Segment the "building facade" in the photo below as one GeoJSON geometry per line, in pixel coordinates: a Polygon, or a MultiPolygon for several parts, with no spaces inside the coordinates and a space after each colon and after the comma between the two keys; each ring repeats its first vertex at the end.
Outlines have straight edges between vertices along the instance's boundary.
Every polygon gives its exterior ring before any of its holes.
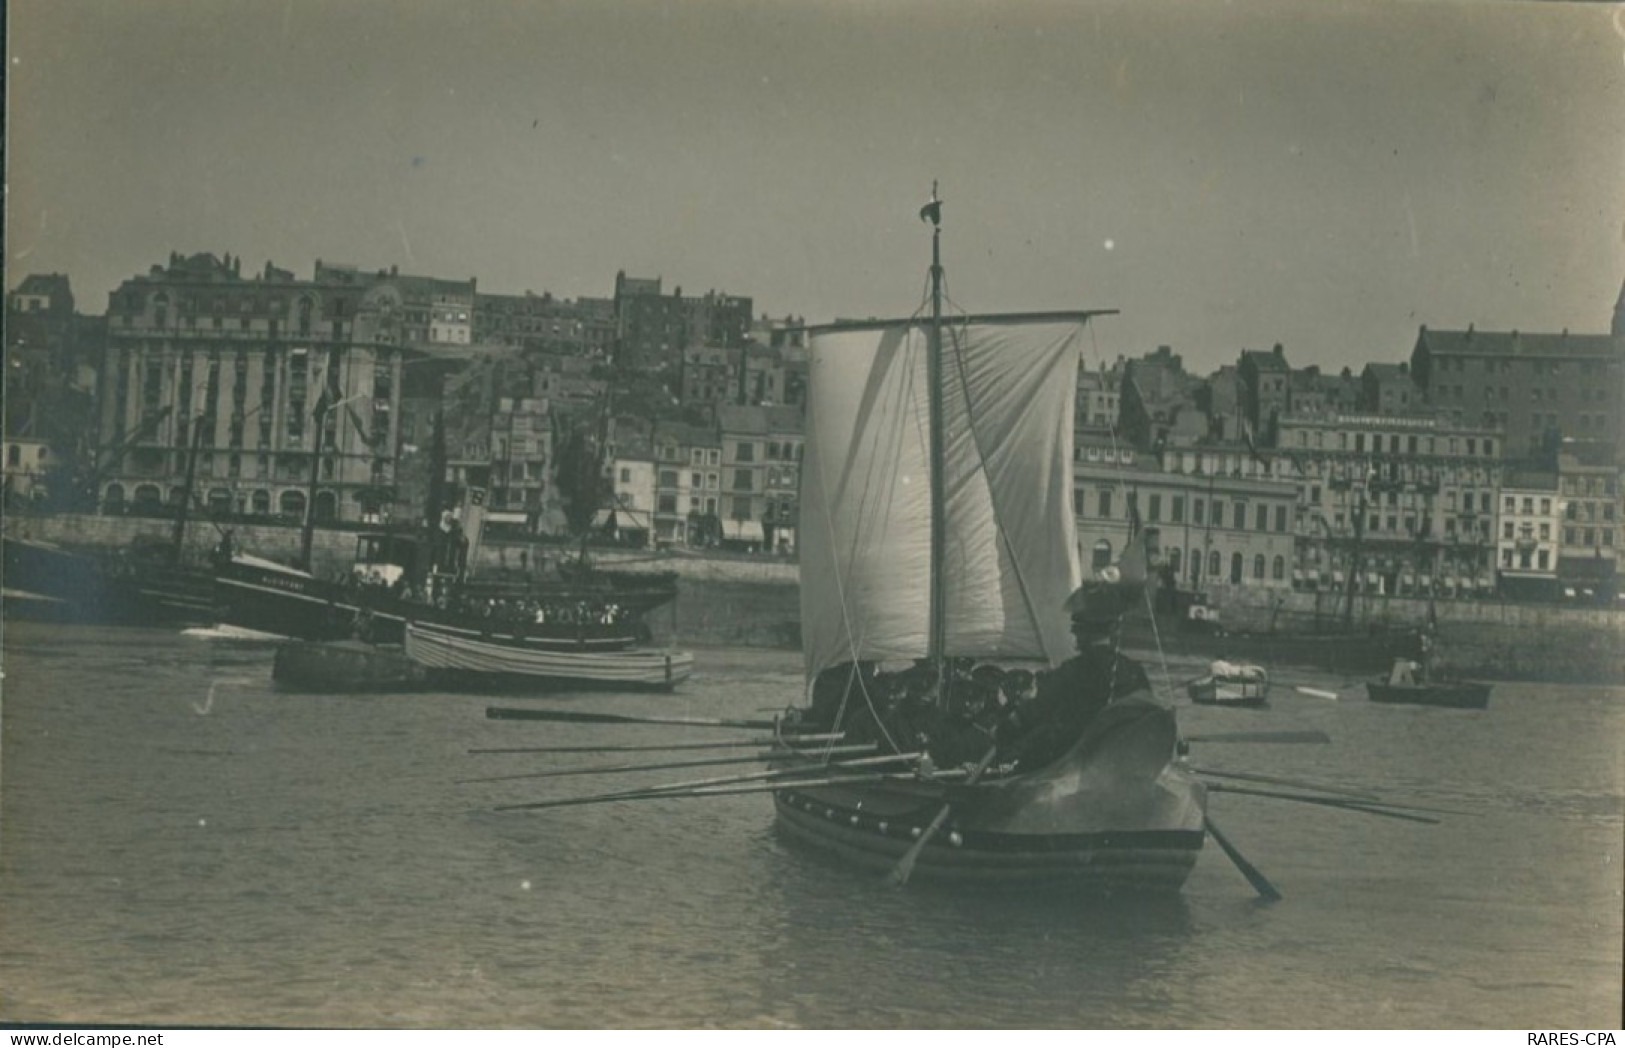
{"type": "Polygon", "coordinates": [[[1298,492],[1295,529],[1299,542],[1296,582],[1304,590],[1351,587],[1358,592],[1407,595],[1474,596],[1495,592],[1496,517],[1502,468],[1500,431],[1450,423],[1428,415],[1323,415],[1282,418],[1278,444],[1272,455],[1276,475],[1295,484],[1298,492]]]}
{"type": "Polygon", "coordinates": [[[1410,361],[1410,373],[1422,389],[1429,405],[1459,424],[1500,428],[1505,434],[1504,454],[1511,458],[1549,457],[1566,439],[1606,447],[1617,460],[1625,445],[1621,417],[1625,402],[1625,339],[1616,336],[1477,331],[1471,326],[1464,331],[1435,330],[1421,327],[1410,361]]]}
{"type": "Polygon", "coordinates": [[[1258,470],[1243,472],[1236,452],[1185,452],[1159,460],[1125,445],[1089,442],[1074,463],[1074,507],[1083,564],[1097,569],[1117,559],[1135,527],[1156,528],[1165,585],[1198,590],[1211,583],[1277,588],[1289,588],[1294,551],[1293,518],[1296,489],[1258,470]]]}
{"type": "Polygon", "coordinates": [[[1504,475],[1500,493],[1500,512],[1498,516],[1496,549],[1499,591],[1503,596],[1514,599],[1553,599],[1557,594],[1558,567],[1562,522],[1562,508],[1557,474],[1539,471],[1510,470],[1504,475]]]}
{"type": "Polygon", "coordinates": [[[156,512],[181,502],[190,464],[194,498],[216,512],[297,520],[304,518],[314,471],[317,520],[374,520],[391,508],[398,439],[397,421],[406,351],[387,341],[362,341],[357,333],[365,289],[346,279],[300,281],[268,264],[262,274],[244,279],[237,261],[206,254],[171,260],[111,292],[107,314],[107,349],[99,384],[98,499],[110,511],[156,512]]]}
{"type": "Polygon", "coordinates": [[[793,548],[798,517],[800,466],[804,442],[802,413],[798,407],[735,405],[718,409],[718,426],[722,447],[723,506],[721,514],[724,540],[749,548],[776,550],[793,548]]]}

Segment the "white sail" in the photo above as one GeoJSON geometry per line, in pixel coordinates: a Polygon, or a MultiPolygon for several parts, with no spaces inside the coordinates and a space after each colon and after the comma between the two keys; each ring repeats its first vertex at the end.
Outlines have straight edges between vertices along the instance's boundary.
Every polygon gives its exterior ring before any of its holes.
{"type": "MultiPolygon", "coordinates": [[[[1085,314],[973,318],[943,325],[946,653],[1062,660],[1072,649],[1064,602],[1081,580],[1072,503],[1072,435],[1076,370],[1085,314]]],[[[930,592],[930,511],[927,372],[928,320],[815,329],[810,340],[808,402],[799,527],[802,634],[808,676],[843,661],[921,658],[928,652],[930,592]]]]}

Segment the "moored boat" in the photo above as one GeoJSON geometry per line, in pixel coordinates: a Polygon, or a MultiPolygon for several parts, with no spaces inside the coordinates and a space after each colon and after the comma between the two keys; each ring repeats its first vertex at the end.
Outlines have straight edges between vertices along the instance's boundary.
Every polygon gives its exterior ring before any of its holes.
{"type": "Polygon", "coordinates": [[[628,648],[608,651],[554,650],[526,643],[524,637],[514,634],[482,633],[426,622],[410,622],[405,628],[404,656],[429,670],[432,679],[463,685],[485,682],[543,688],[552,686],[671,689],[692,674],[693,656],[690,652],[664,649],[628,648]]]}
{"type": "Polygon", "coordinates": [[[1268,674],[1264,668],[1255,664],[1237,663],[1221,660],[1211,663],[1207,676],[1191,681],[1187,686],[1187,693],[1196,704],[1206,705],[1260,707],[1267,704],[1270,686],[1268,674]]]}
{"type": "Polygon", "coordinates": [[[365,532],[357,538],[357,552],[350,570],[332,578],[319,578],[309,572],[241,552],[224,551],[214,575],[217,618],[226,624],[301,640],[322,641],[359,637],[375,643],[403,644],[408,622],[423,622],[479,634],[495,629],[521,638],[527,648],[558,651],[610,651],[628,649],[646,641],[649,632],[636,607],[598,589],[560,584],[531,587],[506,586],[499,592],[421,571],[418,542],[405,536],[365,532]],[[422,579],[417,589],[408,580],[422,579]]]}
{"type": "Polygon", "coordinates": [[[1428,681],[1399,683],[1372,681],[1366,685],[1370,702],[1425,705],[1461,709],[1486,709],[1493,686],[1487,683],[1463,681],[1428,681]]]}

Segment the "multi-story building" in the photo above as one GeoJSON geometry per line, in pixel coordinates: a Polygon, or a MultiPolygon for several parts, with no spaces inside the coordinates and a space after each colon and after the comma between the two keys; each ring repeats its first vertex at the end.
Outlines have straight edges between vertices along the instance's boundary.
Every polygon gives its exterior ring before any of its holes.
{"type": "Polygon", "coordinates": [[[187,460],[196,448],[195,490],[213,511],[303,519],[315,466],[315,515],[318,520],[356,520],[386,513],[392,503],[402,379],[406,354],[385,338],[376,303],[365,303],[365,287],[347,278],[301,281],[267,263],[263,273],[244,280],[239,259],[171,255],[169,263],[121,284],[110,296],[107,314],[107,348],[100,382],[99,499],[106,508],[152,510],[183,499],[187,460]]]}
{"type": "Polygon", "coordinates": [[[722,446],[723,505],[721,514],[724,540],[770,550],[793,547],[797,520],[800,466],[804,441],[803,418],[799,407],[736,405],[719,408],[718,425],[722,446]]]}
{"type": "Polygon", "coordinates": [[[1358,410],[1369,414],[1391,415],[1412,414],[1420,410],[1423,398],[1411,375],[1408,363],[1397,364],[1381,363],[1368,363],[1361,374],[1358,410]]]}
{"type": "Polygon", "coordinates": [[[1625,403],[1625,340],[1618,336],[1477,331],[1471,326],[1464,331],[1435,330],[1421,327],[1410,361],[1410,372],[1423,391],[1429,405],[1459,424],[1495,427],[1505,431],[1504,454],[1512,458],[1549,457],[1565,439],[1607,447],[1616,458],[1625,448],[1625,429],[1621,418],[1625,403]]]}
{"type": "Polygon", "coordinates": [[[544,398],[503,396],[498,398],[490,417],[490,489],[486,505],[488,513],[523,514],[525,523],[531,531],[538,526],[550,488],[550,471],[553,466],[553,429],[548,400],[544,398]]]}
{"type": "Polygon", "coordinates": [[[474,303],[474,341],[481,344],[501,344],[535,352],[574,357],[605,358],[614,344],[615,324],[613,305],[606,299],[558,299],[547,293],[537,295],[527,291],[524,295],[477,294],[474,303]]]}
{"type": "Polygon", "coordinates": [[[1323,415],[1283,418],[1272,465],[1276,475],[1295,484],[1299,493],[1295,527],[1299,542],[1296,580],[1303,589],[1341,588],[1351,584],[1356,591],[1390,594],[1428,593],[1447,596],[1477,595],[1494,590],[1497,495],[1501,481],[1500,432],[1480,427],[1456,425],[1428,415],[1323,415]]]}
{"type": "Polygon", "coordinates": [[[1099,569],[1120,555],[1135,526],[1158,529],[1165,587],[1180,586],[1196,590],[1210,583],[1280,588],[1289,587],[1294,548],[1291,525],[1296,489],[1258,470],[1242,471],[1245,454],[1231,449],[1175,452],[1158,459],[1127,446],[1094,440],[1083,444],[1082,457],[1074,461],[1074,507],[1084,564],[1099,569]]]}
{"type": "Polygon", "coordinates": [[[679,396],[684,407],[703,407],[714,408],[734,401],[738,384],[737,369],[740,356],[738,352],[721,347],[707,346],[688,347],[683,353],[679,396]]]}
{"type": "Polygon", "coordinates": [[[1296,416],[1307,416],[1331,413],[1352,414],[1359,410],[1362,387],[1361,380],[1354,377],[1346,366],[1339,375],[1323,374],[1315,364],[1299,369],[1292,369],[1289,382],[1290,397],[1289,412],[1296,416]]]}
{"type": "Polygon", "coordinates": [[[679,286],[669,295],[663,294],[661,278],[631,278],[622,271],[616,274],[613,304],[617,343],[614,363],[624,371],[676,372],[680,367],[684,350],[693,345],[712,345],[735,350],[743,345],[752,324],[752,299],[709,291],[703,296],[684,298],[679,286]]]}
{"type": "Polygon", "coordinates": [[[1244,414],[1257,443],[1274,444],[1278,420],[1290,411],[1290,368],[1286,360],[1283,348],[1278,342],[1271,351],[1243,350],[1240,356],[1238,367],[1244,414]]]}
{"type": "Polygon", "coordinates": [[[1551,599],[1557,595],[1557,575],[1562,523],[1562,508],[1557,473],[1544,471],[1509,469],[1504,474],[1500,490],[1500,510],[1497,522],[1497,561],[1500,595],[1514,599],[1551,599]]]}
{"type": "Polygon", "coordinates": [[[1207,429],[1206,413],[1197,405],[1197,393],[1204,383],[1185,372],[1181,356],[1166,346],[1161,346],[1153,353],[1125,362],[1120,390],[1118,434],[1144,452],[1164,447],[1175,434],[1205,433],[1207,429]]]}
{"type": "Polygon", "coordinates": [[[722,537],[722,445],[720,437],[714,429],[693,426],[683,422],[662,420],[654,424],[652,437],[655,478],[654,538],[657,545],[709,547],[720,544],[722,537]]]}
{"type": "Polygon", "coordinates": [[[1103,429],[1116,429],[1119,420],[1121,389],[1123,377],[1123,362],[1121,358],[1110,368],[1103,361],[1099,369],[1082,368],[1078,371],[1075,410],[1075,425],[1080,428],[1103,429]]]}
{"type": "Polygon", "coordinates": [[[1625,506],[1621,500],[1620,468],[1601,449],[1579,445],[1564,451],[1558,456],[1558,478],[1562,512],[1558,562],[1558,582],[1568,596],[1595,599],[1603,603],[1612,602],[1617,589],[1617,567],[1622,543],[1621,522],[1625,506]]]}

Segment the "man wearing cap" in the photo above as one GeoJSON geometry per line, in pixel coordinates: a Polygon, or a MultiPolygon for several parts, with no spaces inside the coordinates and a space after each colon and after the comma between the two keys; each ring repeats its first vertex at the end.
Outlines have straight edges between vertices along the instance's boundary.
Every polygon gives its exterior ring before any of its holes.
{"type": "Polygon", "coordinates": [[[1117,650],[1117,630],[1123,616],[1132,607],[1136,586],[1100,579],[1087,581],[1067,602],[1078,653],[1050,671],[1039,674],[1031,714],[1023,713],[1022,720],[1032,727],[1018,745],[1016,756],[1025,767],[1046,764],[1068,750],[1086,724],[1113,702],[1151,688],[1143,668],[1117,650]]]}

